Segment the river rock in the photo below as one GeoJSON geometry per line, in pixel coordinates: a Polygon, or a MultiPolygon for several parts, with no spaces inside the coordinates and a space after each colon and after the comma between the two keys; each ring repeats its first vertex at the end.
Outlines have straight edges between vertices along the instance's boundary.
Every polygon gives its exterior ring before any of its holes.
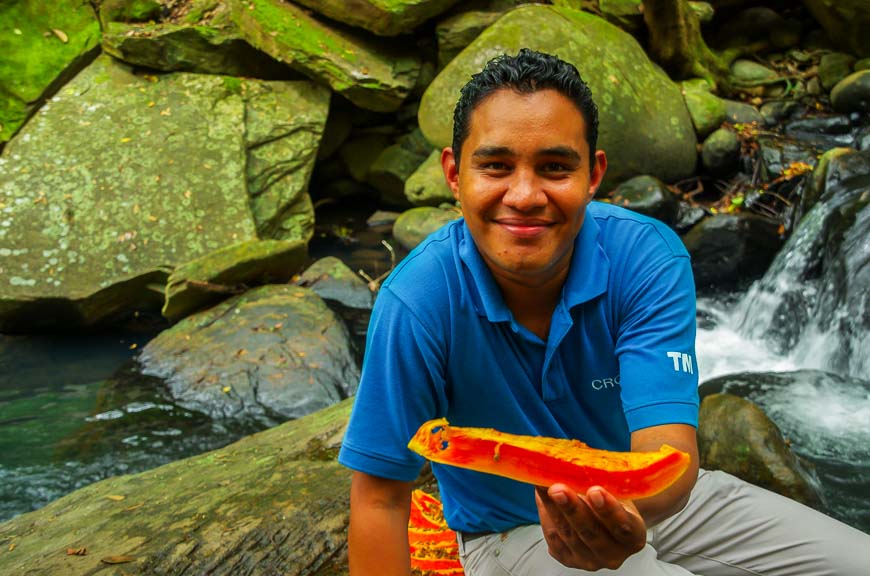
{"type": "Polygon", "coordinates": [[[456,14],[440,22],[436,27],[436,33],[438,44],[438,60],[439,68],[443,68],[457,55],[486,29],[501,17],[502,13],[485,10],[471,10],[456,14]]]}
{"type": "Polygon", "coordinates": [[[253,240],[226,247],[180,266],[169,276],[165,290],[165,303],[162,310],[163,316],[174,322],[204,307],[218,302],[255,285],[287,282],[301,269],[307,257],[307,245],[305,241],[253,240]]]}
{"type": "Polygon", "coordinates": [[[760,125],[764,122],[764,118],[759,110],[752,105],[737,101],[724,99],[723,101],[725,106],[726,120],[733,124],[749,124],[754,122],[760,125]]]}
{"type": "Polygon", "coordinates": [[[852,128],[852,123],[847,115],[826,115],[815,117],[800,118],[787,123],[783,128],[786,135],[808,144],[812,145],[821,150],[837,146],[849,146],[853,143],[852,128]]]}
{"type": "Polygon", "coordinates": [[[424,161],[430,153],[431,147],[418,128],[410,133],[399,137],[396,142],[383,150],[371,165],[365,180],[381,193],[381,202],[394,207],[408,207],[409,203],[405,193],[406,182],[424,161]]]}
{"type": "Polygon", "coordinates": [[[323,299],[347,324],[359,352],[363,351],[370,316],[374,301],[373,294],[366,282],[337,257],[329,256],[315,261],[298,279],[297,284],[311,289],[323,299]]]}
{"type": "Polygon", "coordinates": [[[285,239],[309,239],[313,223],[313,211],[305,189],[327,109],[328,91],[307,82],[267,82],[181,73],[152,77],[137,75],[108,57],[101,57],[60,91],[7,147],[0,161],[0,278],[0,331],[29,331],[47,327],[91,325],[114,321],[135,311],[161,305],[147,285],[162,284],[173,267],[237,242],[256,239],[259,234],[285,239]]]}
{"type": "Polygon", "coordinates": [[[242,35],[251,45],[319,82],[329,85],[333,91],[342,95],[361,108],[384,112],[396,111],[414,87],[421,67],[420,59],[412,51],[388,44],[347,29],[331,26],[291,3],[280,0],[229,0],[233,19],[239,27],[242,35]]]}
{"type": "Polygon", "coordinates": [[[100,38],[99,22],[90,4],[79,0],[19,0],[0,4],[0,107],[0,147],[14,135],[34,111],[43,103],[44,99],[77,73],[97,55],[100,38]]]}
{"type": "Polygon", "coordinates": [[[855,54],[859,57],[865,57],[870,56],[870,45],[867,41],[867,31],[870,27],[870,5],[864,0],[804,0],[804,4],[813,16],[822,26],[831,40],[846,50],[855,54]]]}
{"type": "Polygon", "coordinates": [[[367,181],[368,174],[372,166],[386,148],[391,145],[391,136],[376,132],[352,136],[340,147],[337,153],[347,172],[355,181],[363,183],[367,181]]]}
{"type": "Polygon", "coordinates": [[[691,117],[695,131],[699,138],[705,138],[720,126],[726,119],[726,109],[725,102],[710,92],[709,87],[704,81],[684,81],[680,85],[682,94],[691,117]]]}
{"type": "Polygon", "coordinates": [[[393,228],[393,236],[403,248],[410,251],[426,238],[430,234],[448,223],[462,216],[460,211],[454,208],[447,208],[423,206],[405,211],[396,221],[393,228]]]}
{"type": "Polygon", "coordinates": [[[813,507],[822,508],[821,497],[814,487],[812,481],[788,446],[780,431],[758,406],[748,400],[729,394],[712,394],[703,399],[699,412],[698,445],[701,468],[725,471],[746,481],[813,507]]]}
{"type": "Polygon", "coordinates": [[[266,285],[225,301],[215,307],[188,317],[156,337],[143,349],[140,359],[143,374],[164,378],[176,402],[183,407],[219,418],[260,421],[267,425],[302,416],[331,405],[353,394],[359,379],[359,371],[349,344],[347,331],[343,323],[312,290],[292,285],[266,285]]]}
{"type": "Polygon", "coordinates": [[[507,13],[478,37],[438,75],[423,96],[418,117],[420,126],[428,140],[438,148],[452,145],[452,115],[460,87],[491,58],[504,53],[516,54],[522,46],[555,54],[576,65],[587,82],[601,111],[598,147],[608,152],[609,165],[602,190],[608,190],[618,183],[638,174],[651,174],[667,182],[692,175],[696,160],[696,140],[690,117],[676,85],[650,61],[634,38],[602,19],[590,14],[558,6],[526,5],[507,13]]]}
{"type": "Polygon", "coordinates": [[[599,0],[598,8],[608,21],[628,31],[635,31],[643,27],[642,0],[599,0]]]}
{"type": "Polygon", "coordinates": [[[441,163],[441,151],[436,149],[432,151],[428,157],[408,179],[405,183],[405,195],[413,206],[437,206],[443,203],[449,203],[454,201],[453,194],[445,179],[441,163]]]}
{"type": "Polygon", "coordinates": [[[451,7],[458,0],[355,0],[351,6],[344,0],[294,0],[299,4],[333,20],[365,29],[378,35],[391,36],[410,32],[427,20],[442,13],[451,7]]]}
{"type": "Polygon", "coordinates": [[[735,85],[745,87],[749,87],[769,84],[780,80],[779,75],[773,70],[761,64],[750,60],[738,59],[731,65],[731,71],[735,85]]]}
{"type": "Polygon", "coordinates": [[[642,175],[632,178],[618,186],[610,195],[611,202],[657,219],[671,226],[675,225],[679,210],[679,201],[676,195],[661,181],[655,177],[642,175]]]}
{"type": "Polygon", "coordinates": [[[835,110],[845,113],[850,113],[854,112],[863,113],[870,111],[870,70],[861,70],[850,75],[839,82],[834,88],[831,93],[831,103],[835,110]]]}
{"type": "Polygon", "coordinates": [[[346,541],[349,507],[350,472],[335,461],[352,404],[349,400],[334,407],[248,437],[219,450],[171,463],[139,474],[118,476],[92,484],[37,510],[0,524],[0,541],[4,542],[4,553],[0,555],[0,574],[59,574],[75,576],[98,573],[177,576],[192,574],[267,576],[277,574],[289,576],[347,574],[346,541]],[[126,563],[114,567],[102,559],[127,555],[126,563]],[[66,548],[86,548],[86,555],[67,555],[66,548]]]}
{"type": "Polygon", "coordinates": [[[692,258],[692,265],[696,283],[701,287],[724,286],[733,286],[762,275],[775,256],[782,243],[778,233],[778,222],[750,213],[720,214],[706,218],[690,230],[682,239],[692,258]]]}
{"type": "Polygon", "coordinates": [[[759,149],[758,153],[761,164],[761,175],[764,182],[769,182],[783,175],[785,170],[790,166],[799,163],[814,166],[821,151],[819,147],[810,142],[786,136],[767,135],[758,137],[757,141],[759,149]]]}
{"type": "Polygon", "coordinates": [[[731,129],[721,128],[711,134],[704,142],[702,146],[701,156],[703,165],[712,175],[720,177],[727,177],[738,168],[740,157],[740,143],[735,133],[731,129]]]}
{"type": "Polygon", "coordinates": [[[851,54],[839,53],[827,53],[821,57],[818,69],[818,76],[822,86],[826,91],[830,91],[834,86],[852,72],[852,68],[856,60],[851,54]]]}
{"type": "Polygon", "coordinates": [[[148,19],[145,15],[155,16],[148,8],[154,3],[147,0],[143,2],[114,2],[101,5],[101,18],[104,27],[103,50],[113,56],[128,63],[162,71],[185,71],[271,79],[287,79],[295,75],[288,67],[257,50],[245,42],[230,16],[226,0],[205,0],[186,12],[176,15],[177,7],[162,20],[163,8],[158,2],[156,16],[148,19]]]}

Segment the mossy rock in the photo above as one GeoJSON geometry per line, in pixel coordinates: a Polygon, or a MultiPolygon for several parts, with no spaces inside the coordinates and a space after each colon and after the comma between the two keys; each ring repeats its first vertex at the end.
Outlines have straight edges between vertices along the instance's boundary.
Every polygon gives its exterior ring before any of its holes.
{"type": "Polygon", "coordinates": [[[602,189],[606,190],[634,175],[651,174],[669,182],[693,174],[696,161],[696,140],[690,117],[676,85],[650,61],[635,39],[618,28],[591,14],[557,6],[525,5],[507,13],[478,37],[438,75],[423,96],[418,114],[419,124],[428,140],[437,148],[452,145],[452,115],[460,88],[493,57],[506,53],[515,55],[523,46],[556,55],[576,65],[590,87],[601,112],[598,147],[608,152],[609,166],[602,189]]]}
{"type": "Polygon", "coordinates": [[[0,559],[0,574],[57,574],[83,576],[87,574],[172,575],[193,574],[265,576],[275,574],[294,576],[321,574],[332,566],[346,574],[346,535],[349,507],[350,471],[334,462],[351,408],[351,400],[249,437],[221,449],[173,463],[142,473],[111,478],[80,489],[35,512],[25,514],[0,525],[0,540],[4,547],[0,559]],[[101,560],[113,556],[130,556],[128,562],[114,566],[101,560]],[[86,555],[67,555],[66,548],[87,548],[86,555]]]}
{"type": "Polygon", "coordinates": [[[100,25],[89,2],[81,0],[14,0],[0,3],[0,105],[0,144],[9,140],[48,96],[83,68],[97,55],[100,38],[100,25]]]}
{"type": "Polygon", "coordinates": [[[411,32],[425,21],[444,12],[457,2],[457,0],[355,0],[350,7],[346,0],[296,0],[297,3],[333,20],[362,28],[379,35],[390,36],[411,32]]]}
{"type": "Polygon", "coordinates": [[[455,208],[448,208],[423,206],[410,209],[402,213],[393,225],[393,236],[403,248],[410,251],[432,233],[448,223],[461,217],[461,212],[455,208]]]}
{"type": "Polygon", "coordinates": [[[683,82],[680,87],[697,136],[702,139],[720,127],[727,118],[727,112],[725,102],[707,90],[698,87],[697,83],[683,82]]]}
{"type": "Polygon", "coordinates": [[[501,13],[482,10],[472,10],[453,15],[436,25],[436,34],[438,42],[438,63],[440,68],[444,67],[487,28],[501,17],[501,13]]]}
{"type": "Polygon", "coordinates": [[[839,82],[834,88],[831,93],[831,102],[835,110],[848,113],[854,112],[863,113],[870,111],[870,70],[861,70],[850,75],[839,82]]]}
{"type": "Polygon", "coordinates": [[[232,244],[261,237],[308,240],[313,232],[313,210],[306,188],[328,107],[328,91],[309,82],[265,82],[218,76],[181,73],[158,76],[133,74],[129,68],[104,55],[64,87],[5,149],[0,161],[0,266],[7,281],[0,286],[0,331],[27,331],[56,327],[91,326],[115,321],[139,310],[162,306],[148,284],[162,284],[173,267],[232,244]]]}
{"type": "Polygon", "coordinates": [[[703,468],[725,471],[753,484],[783,495],[807,505],[819,508],[822,504],[821,498],[797,458],[791,451],[777,426],[751,401],[729,394],[713,394],[704,398],[699,411],[698,442],[700,463],[703,468]]]}
{"type": "Polygon", "coordinates": [[[823,88],[829,91],[840,81],[852,73],[852,68],[856,60],[851,54],[837,53],[830,53],[822,56],[818,69],[818,77],[823,88]]]}
{"type": "Polygon", "coordinates": [[[208,305],[213,304],[255,285],[288,282],[302,267],[307,257],[307,245],[305,241],[253,240],[226,247],[180,266],[169,276],[165,291],[165,303],[162,310],[163,316],[174,322],[208,305]]]}
{"type": "Polygon", "coordinates": [[[440,159],[441,151],[436,149],[432,151],[426,159],[408,179],[405,183],[405,196],[413,206],[438,206],[446,202],[454,202],[453,194],[445,179],[440,159]]]}
{"type": "Polygon", "coordinates": [[[381,112],[396,111],[414,87],[422,65],[419,57],[405,47],[390,44],[347,29],[331,26],[291,3],[280,0],[228,0],[233,18],[247,42],[259,50],[303,73],[308,77],[329,86],[333,91],[342,95],[359,107],[381,112]]]}

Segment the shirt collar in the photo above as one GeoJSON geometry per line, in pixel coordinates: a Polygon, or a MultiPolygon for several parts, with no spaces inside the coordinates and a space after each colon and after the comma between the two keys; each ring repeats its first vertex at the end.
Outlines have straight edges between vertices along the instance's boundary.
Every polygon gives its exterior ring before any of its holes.
{"type": "MultiPolygon", "coordinates": [[[[569,272],[562,293],[562,301],[568,309],[593,299],[606,291],[609,272],[609,261],[599,242],[600,228],[588,208],[582,228],[575,241],[569,272]]],[[[461,225],[462,233],[459,242],[459,256],[465,266],[465,278],[470,297],[478,313],[492,322],[510,321],[512,317],[511,313],[491,272],[477,249],[464,218],[461,225]]]]}

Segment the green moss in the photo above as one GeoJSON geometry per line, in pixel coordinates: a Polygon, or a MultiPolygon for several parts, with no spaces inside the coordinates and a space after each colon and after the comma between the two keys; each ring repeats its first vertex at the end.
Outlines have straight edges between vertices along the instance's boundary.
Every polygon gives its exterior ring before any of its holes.
{"type": "Polygon", "coordinates": [[[230,93],[235,94],[240,94],[242,91],[242,83],[241,79],[237,77],[227,76],[222,76],[222,80],[224,85],[230,93]]]}

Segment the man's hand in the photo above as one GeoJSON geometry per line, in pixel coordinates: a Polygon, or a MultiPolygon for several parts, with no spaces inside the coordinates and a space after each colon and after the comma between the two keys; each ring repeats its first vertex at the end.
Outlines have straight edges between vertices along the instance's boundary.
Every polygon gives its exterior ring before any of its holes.
{"type": "Polygon", "coordinates": [[[551,556],[567,567],[593,571],[604,568],[613,569],[620,567],[627,558],[642,549],[646,542],[646,525],[632,502],[618,500],[599,486],[590,488],[585,495],[579,495],[564,485],[555,484],[548,489],[536,486],[536,501],[543,531],[551,556]]]}

